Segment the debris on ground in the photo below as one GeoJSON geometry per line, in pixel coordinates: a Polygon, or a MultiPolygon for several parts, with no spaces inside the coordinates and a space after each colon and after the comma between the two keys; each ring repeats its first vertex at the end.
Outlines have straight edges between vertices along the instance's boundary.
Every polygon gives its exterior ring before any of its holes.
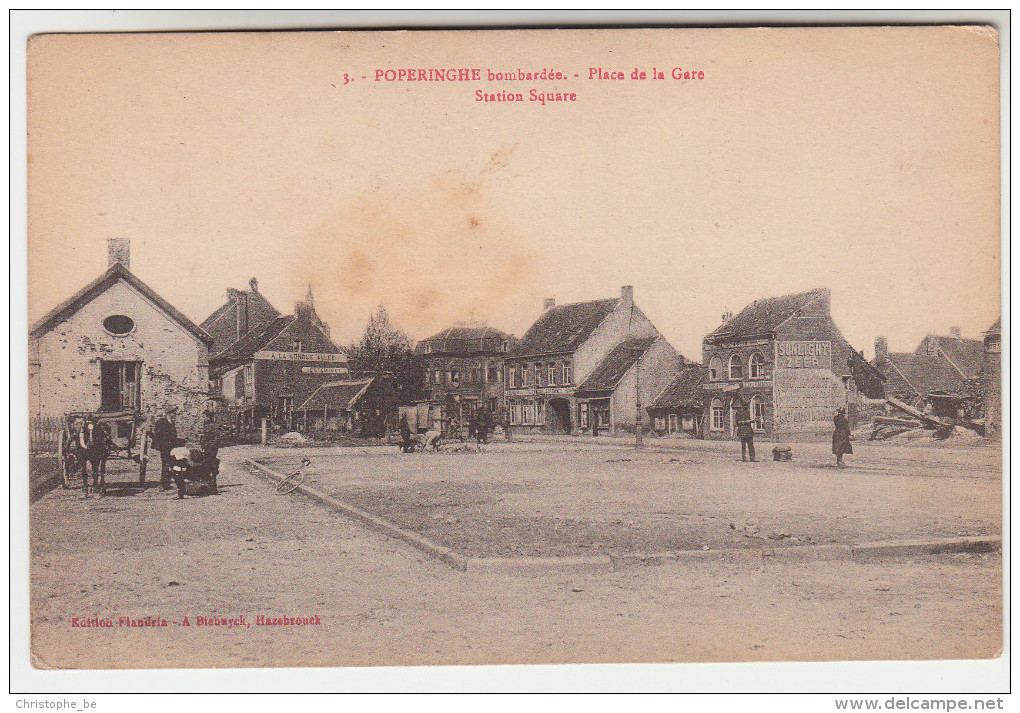
{"type": "Polygon", "coordinates": [[[279,437],[278,442],[282,444],[303,444],[307,443],[307,438],[298,432],[294,431],[285,434],[279,437]]]}
{"type": "Polygon", "coordinates": [[[872,429],[868,439],[873,440],[888,440],[894,438],[905,440],[915,440],[931,436],[937,440],[944,441],[961,432],[974,434],[978,438],[969,437],[967,441],[976,443],[985,437],[985,425],[983,419],[975,417],[974,397],[951,394],[933,394],[928,397],[928,407],[924,412],[893,397],[886,397],[886,403],[898,412],[897,416],[887,415],[874,416],[872,429]]]}

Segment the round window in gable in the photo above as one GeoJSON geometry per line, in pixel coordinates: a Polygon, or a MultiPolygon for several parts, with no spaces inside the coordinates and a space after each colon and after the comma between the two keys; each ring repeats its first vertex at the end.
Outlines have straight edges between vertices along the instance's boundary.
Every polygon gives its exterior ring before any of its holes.
{"type": "Polygon", "coordinates": [[[131,318],[125,315],[111,315],[104,319],[103,324],[104,329],[111,334],[117,336],[121,336],[129,334],[134,330],[135,324],[131,318]]]}

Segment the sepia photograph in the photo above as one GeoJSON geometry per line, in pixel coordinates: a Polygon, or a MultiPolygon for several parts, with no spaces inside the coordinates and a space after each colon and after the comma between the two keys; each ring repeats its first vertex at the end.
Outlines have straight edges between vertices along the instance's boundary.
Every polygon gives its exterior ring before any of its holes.
{"type": "Polygon", "coordinates": [[[38,672],[200,669],[995,661],[1004,655],[1004,406],[1001,194],[1000,29],[989,24],[41,33],[27,38],[27,409],[27,472],[27,498],[11,506],[27,513],[29,665],[38,672]]]}

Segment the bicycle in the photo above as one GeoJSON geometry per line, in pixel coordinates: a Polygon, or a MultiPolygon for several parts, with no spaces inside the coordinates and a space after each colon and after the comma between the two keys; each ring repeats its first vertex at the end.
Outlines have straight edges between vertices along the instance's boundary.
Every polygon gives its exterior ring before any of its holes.
{"type": "Polygon", "coordinates": [[[294,491],[304,483],[305,478],[304,469],[311,465],[311,461],[305,456],[301,462],[297,470],[283,478],[277,486],[277,490],[278,494],[288,494],[294,491]]]}

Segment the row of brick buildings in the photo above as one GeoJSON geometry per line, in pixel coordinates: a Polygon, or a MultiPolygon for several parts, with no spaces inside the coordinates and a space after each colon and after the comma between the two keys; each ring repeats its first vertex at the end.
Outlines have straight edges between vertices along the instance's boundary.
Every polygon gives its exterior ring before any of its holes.
{"type": "MultiPolygon", "coordinates": [[[[1001,389],[998,360],[1000,333],[998,321],[981,340],[962,339],[958,331],[926,337],[913,353],[890,352],[884,337],[876,340],[874,361],[867,364],[842,335],[831,317],[829,289],[821,289],[755,301],[704,336],[700,363],[681,356],[635,303],[632,287],[624,286],[618,297],[561,305],[547,299],[540,315],[520,340],[482,323],[460,323],[421,341],[414,349],[425,365],[426,401],[418,405],[418,427],[468,420],[478,411],[488,411],[518,430],[593,435],[635,431],[639,417],[657,434],[734,438],[738,408],[749,407],[757,431],[780,440],[830,431],[834,410],[842,405],[854,412],[877,387],[916,405],[957,396],[982,397],[991,431],[998,431],[1001,389]]],[[[194,430],[220,413],[244,428],[256,428],[264,419],[286,429],[347,430],[365,418],[385,419],[386,414],[365,412],[364,404],[380,403],[370,395],[382,386],[376,375],[353,375],[346,354],[331,341],[329,327],[317,315],[311,290],[290,315],[282,315],[260,292],[253,278],[248,290],[228,289],[225,303],[197,326],[131,273],[128,241],[109,241],[109,270],[31,327],[30,377],[33,415],[50,417],[73,411],[148,411],[175,405],[184,431],[194,430]]]]}
{"type": "Polygon", "coordinates": [[[501,412],[512,427],[526,431],[596,435],[635,431],[639,410],[652,432],[662,435],[691,435],[706,438],[735,438],[738,410],[748,407],[757,432],[781,440],[830,433],[835,408],[847,407],[852,418],[881,399],[887,382],[892,393],[919,407],[943,397],[959,397],[976,388],[985,394],[990,431],[997,432],[999,419],[998,322],[987,334],[985,341],[962,339],[956,329],[948,337],[928,336],[913,354],[890,356],[882,338],[876,340],[876,358],[869,363],[846,340],[831,316],[831,294],[828,288],[757,300],[735,315],[725,314],[720,325],[704,338],[700,363],[691,361],[675,350],[635,303],[632,287],[624,286],[619,297],[559,306],[547,299],[542,313],[520,341],[485,324],[460,324],[422,341],[416,350],[428,360],[429,407],[432,420],[467,419],[478,407],[501,412]],[[901,391],[899,374],[909,372],[913,381],[901,391]]]}

